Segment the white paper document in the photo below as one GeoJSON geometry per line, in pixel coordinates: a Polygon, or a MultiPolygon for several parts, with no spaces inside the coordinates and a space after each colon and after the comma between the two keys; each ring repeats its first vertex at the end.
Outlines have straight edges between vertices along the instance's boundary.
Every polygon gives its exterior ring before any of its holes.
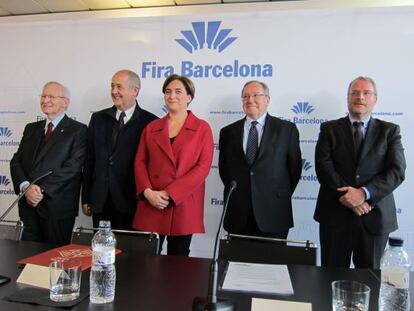
{"type": "Polygon", "coordinates": [[[286,265],[259,264],[235,262],[229,262],[228,267],[223,284],[222,289],[225,290],[244,291],[264,293],[275,294],[289,295],[293,294],[293,290],[288,270],[286,265]]]}
{"type": "Polygon", "coordinates": [[[251,311],[272,311],[276,310],[291,311],[312,311],[312,304],[308,303],[288,301],[275,300],[256,298],[252,298],[252,306],[251,311]]]}
{"type": "Polygon", "coordinates": [[[23,270],[20,274],[16,282],[19,283],[30,285],[43,288],[49,289],[50,285],[49,274],[49,267],[31,264],[26,264],[23,270]]]}

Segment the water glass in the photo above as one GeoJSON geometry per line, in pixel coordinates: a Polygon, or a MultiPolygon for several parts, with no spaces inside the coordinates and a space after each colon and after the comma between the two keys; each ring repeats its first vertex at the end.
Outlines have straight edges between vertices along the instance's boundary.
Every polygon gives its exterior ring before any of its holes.
{"type": "Polygon", "coordinates": [[[333,311],[369,311],[370,287],[360,282],[345,280],[338,280],[331,283],[332,290],[332,307],[333,311]]]}
{"type": "Polygon", "coordinates": [[[70,301],[78,298],[80,289],[81,279],[81,272],[82,262],[76,259],[70,259],[66,260],[58,260],[52,261],[49,265],[50,287],[50,299],[57,302],[70,301]]]}

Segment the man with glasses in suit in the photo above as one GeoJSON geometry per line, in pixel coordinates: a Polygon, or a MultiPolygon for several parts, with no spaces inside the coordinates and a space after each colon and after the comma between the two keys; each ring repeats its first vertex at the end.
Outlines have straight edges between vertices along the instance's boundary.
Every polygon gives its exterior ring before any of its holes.
{"type": "Polygon", "coordinates": [[[47,119],[26,125],[20,144],[10,163],[11,174],[16,194],[26,190],[25,197],[19,201],[19,215],[24,224],[24,229],[22,239],[26,240],[59,244],[69,244],[75,219],[78,214],[81,182],[82,168],[86,150],[86,126],[70,118],[65,114],[70,102],[69,89],[57,82],[46,83],[40,96],[40,107],[47,119]],[[30,182],[52,170],[50,175],[40,180],[37,184],[30,185],[30,182]]]}
{"type": "Polygon", "coordinates": [[[241,91],[242,106],[246,116],[242,119],[235,122],[221,129],[219,143],[219,171],[221,179],[225,185],[224,198],[227,195],[231,181],[237,181],[237,187],[230,198],[226,215],[224,221],[224,227],[229,233],[286,239],[290,228],[293,227],[292,205],[291,198],[301,176],[301,154],[299,144],[299,134],[295,124],[272,116],[267,112],[270,102],[269,88],[265,83],[253,80],[246,83],[241,91]]]}
{"type": "Polygon", "coordinates": [[[356,268],[379,268],[380,260],[390,233],[398,228],[393,191],[404,181],[406,165],[399,126],[395,124],[371,117],[372,112],[377,102],[377,89],[374,80],[368,77],[359,76],[350,83],[348,89],[348,116],[322,124],[315,152],[316,172],[320,185],[314,218],[319,224],[322,266],[349,267],[351,258],[356,268]]]}

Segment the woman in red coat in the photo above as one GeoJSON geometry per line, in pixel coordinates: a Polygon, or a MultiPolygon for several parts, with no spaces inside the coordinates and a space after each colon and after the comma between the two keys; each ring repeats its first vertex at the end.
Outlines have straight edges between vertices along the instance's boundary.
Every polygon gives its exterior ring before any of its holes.
{"type": "Polygon", "coordinates": [[[177,75],[171,75],[165,81],[162,90],[164,94],[164,99],[169,111],[166,116],[150,123],[143,132],[135,160],[135,174],[137,193],[139,200],[132,227],[142,231],[158,232],[161,237],[161,247],[166,235],[168,244],[167,251],[168,255],[178,255],[189,256],[192,233],[205,233],[204,224],[204,208],[205,180],[210,170],[213,154],[213,138],[211,128],[207,122],[196,117],[191,111],[187,110],[189,103],[194,99],[195,89],[191,80],[185,77],[177,75]]]}

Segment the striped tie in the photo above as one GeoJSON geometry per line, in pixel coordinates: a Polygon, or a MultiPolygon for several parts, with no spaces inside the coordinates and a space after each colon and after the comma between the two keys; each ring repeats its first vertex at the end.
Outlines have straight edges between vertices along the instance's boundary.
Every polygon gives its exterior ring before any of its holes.
{"type": "Polygon", "coordinates": [[[256,156],[258,148],[258,132],[256,127],[257,121],[252,121],[248,136],[247,143],[246,151],[246,155],[247,161],[250,166],[254,163],[256,156]]]}

